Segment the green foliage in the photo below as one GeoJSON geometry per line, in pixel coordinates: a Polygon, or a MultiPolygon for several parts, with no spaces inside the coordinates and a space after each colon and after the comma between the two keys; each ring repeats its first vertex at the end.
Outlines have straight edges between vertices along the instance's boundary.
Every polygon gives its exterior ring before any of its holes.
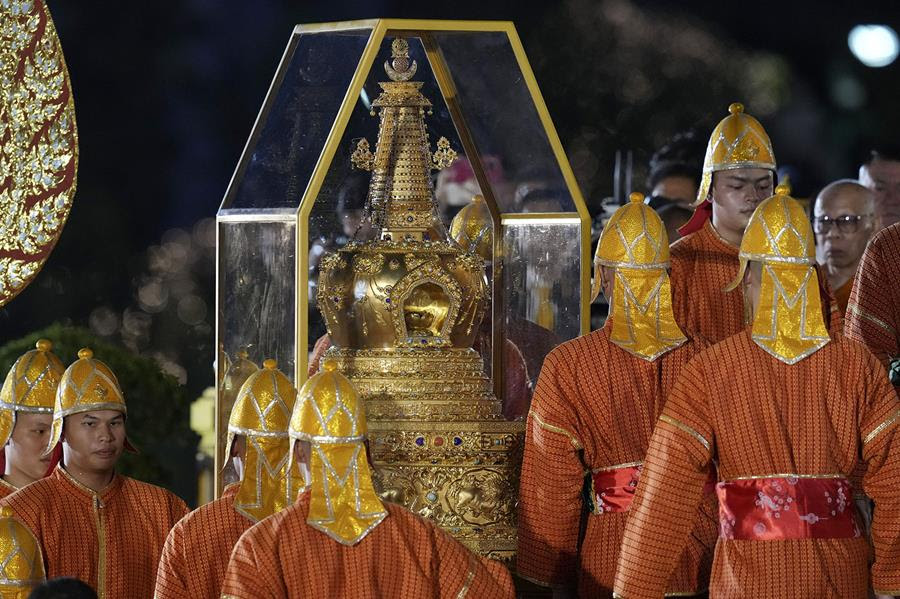
{"type": "Polygon", "coordinates": [[[11,341],[0,347],[0,372],[4,377],[18,357],[34,347],[37,339],[46,338],[53,342],[53,351],[67,367],[76,360],[78,349],[90,346],[96,358],[108,365],[117,377],[124,393],[128,411],[127,431],[129,439],[140,450],[139,454],[126,453],[120,461],[118,468],[120,472],[134,478],[169,488],[175,483],[181,483],[174,491],[191,500],[194,481],[184,481],[185,457],[192,467],[199,437],[189,427],[189,414],[191,399],[175,378],[163,372],[153,360],[136,355],[127,349],[100,339],[86,329],[55,324],[17,340],[11,341]]]}

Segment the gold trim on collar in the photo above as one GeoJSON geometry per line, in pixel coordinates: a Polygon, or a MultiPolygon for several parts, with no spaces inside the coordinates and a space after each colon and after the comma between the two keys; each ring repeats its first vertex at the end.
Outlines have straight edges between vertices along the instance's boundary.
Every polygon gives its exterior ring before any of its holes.
{"type": "Polygon", "coordinates": [[[900,417],[900,409],[898,409],[889,417],[870,432],[863,440],[863,445],[866,445],[893,423],[900,417]]]}
{"type": "Polygon", "coordinates": [[[659,418],[660,421],[667,423],[687,433],[695,438],[699,442],[709,451],[711,450],[711,444],[706,438],[699,434],[696,430],[685,424],[663,413],[659,418]]]}
{"type": "Polygon", "coordinates": [[[549,431],[565,435],[576,449],[582,449],[583,446],[576,436],[567,430],[561,427],[548,423],[533,410],[531,410],[530,414],[538,424],[542,428],[549,431]]]}

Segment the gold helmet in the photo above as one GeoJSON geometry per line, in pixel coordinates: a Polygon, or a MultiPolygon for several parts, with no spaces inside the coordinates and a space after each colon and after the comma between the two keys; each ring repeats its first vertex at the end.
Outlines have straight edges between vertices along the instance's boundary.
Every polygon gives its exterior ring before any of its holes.
{"type": "Polygon", "coordinates": [[[484,261],[491,261],[493,256],[493,223],[489,209],[482,195],[474,195],[471,202],[463,208],[453,219],[450,226],[450,236],[466,250],[478,254],[484,261]]]}
{"type": "Polygon", "coordinates": [[[373,486],[365,444],[367,428],[364,406],[359,395],[349,380],[338,371],[333,361],[325,360],[320,371],[302,386],[290,423],[290,435],[293,439],[310,443],[311,498],[307,523],[345,545],[352,546],[359,542],[385,518],[387,513],[373,486]]]}
{"type": "Polygon", "coordinates": [[[713,172],[744,168],[760,168],[775,171],[776,163],[771,142],[766,132],[758,120],[744,112],[744,106],[739,103],[733,103],[728,107],[729,114],[714,129],[709,139],[704,161],[702,177],[695,206],[707,199],[713,172]]]}
{"type": "Polygon", "coordinates": [[[644,202],[644,194],[632,193],[628,204],[620,208],[613,214],[604,228],[597,245],[594,262],[595,267],[592,302],[600,292],[601,266],[615,267],[615,278],[610,317],[612,324],[610,340],[634,355],[650,361],[686,342],[686,337],[676,323],[672,308],[670,283],[667,271],[669,264],[669,248],[666,228],[659,216],[644,202]]]}
{"type": "MultiPolygon", "coordinates": [[[[57,390],[49,443],[45,453],[50,453],[60,441],[65,417],[83,412],[103,410],[114,410],[126,414],[127,412],[123,393],[116,377],[106,364],[93,358],[93,350],[83,347],[78,353],[78,359],[65,370],[57,390]]],[[[127,437],[124,444],[128,450],[135,451],[127,437]]]]}
{"type": "Polygon", "coordinates": [[[744,233],[740,249],[740,267],[737,277],[725,290],[729,291],[740,285],[749,260],[763,263],[759,303],[752,324],[752,338],[761,348],[785,363],[794,364],[823,347],[830,339],[823,314],[815,261],[815,242],[807,214],[800,203],[790,197],[790,188],[784,184],[776,186],[775,195],[761,203],[754,212],[744,233]]]}
{"type": "Polygon", "coordinates": [[[235,436],[242,435],[246,440],[246,454],[244,460],[244,475],[234,499],[234,509],[256,522],[279,511],[291,503],[293,498],[289,496],[288,461],[290,449],[290,440],[287,431],[297,393],[290,380],[278,370],[275,360],[264,360],[263,369],[255,372],[242,385],[230,415],[225,453],[226,459],[229,455],[235,436]]]}
{"type": "Polygon", "coordinates": [[[28,351],[18,359],[10,370],[0,391],[0,447],[5,446],[11,435],[16,421],[16,412],[24,412],[53,414],[56,392],[65,368],[60,360],[52,352],[52,343],[44,338],[36,342],[36,349],[28,351]]]}
{"type": "Polygon", "coordinates": [[[745,168],[760,168],[775,171],[776,163],[771,142],[766,132],[758,120],[744,112],[744,106],[739,103],[732,103],[728,108],[729,113],[714,129],[708,142],[698,194],[694,205],[696,209],[691,219],[678,230],[683,235],[699,230],[711,216],[711,204],[707,201],[712,182],[713,172],[745,168]]]}
{"type": "Polygon", "coordinates": [[[4,506],[0,508],[0,597],[7,599],[27,599],[33,588],[45,580],[45,572],[41,549],[38,541],[27,527],[16,518],[11,508],[4,506]]]}

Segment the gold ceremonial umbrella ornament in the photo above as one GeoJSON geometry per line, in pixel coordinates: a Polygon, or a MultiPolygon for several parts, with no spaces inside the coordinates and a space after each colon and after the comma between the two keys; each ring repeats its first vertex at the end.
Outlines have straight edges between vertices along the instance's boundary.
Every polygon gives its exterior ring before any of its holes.
{"type": "MultiPolygon", "coordinates": [[[[241,348],[251,348],[249,360],[275,357],[298,388],[319,365],[309,363],[316,344],[356,386],[366,404],[376,482],[383,498],[398,502],[431,519],[481,553],[507,559],[515,550],[515,504],[523,425],[504,421],[500,407],[505,400],[504,357],[510,346],[538,363],[553,345],[589,330],[590,226],[588,213],[513,24],[509,22],[378,20],[296,26],[218,214],[217,364],[227,364],[241,348]],[[445,231],[452,215],[441,199],[445,181],[468,178],[465,188],[477,187],[491,220],[489,256],[454,242],[445,231]],[[491,343],[472,348],[479,326],[487,327],[491,343]]],[[[228,399],[224,385],[220,385],[220,405],[228,399]]]]}
{"type": "Polygon", "coordinates": [[[75,192],[78,152],[74,105],[69,77],[58,37],[48,10],[41,0],[7,2],[0,6],[0,308],[25,288],[38,273],[58,240],[70,210],[75,192]]]}

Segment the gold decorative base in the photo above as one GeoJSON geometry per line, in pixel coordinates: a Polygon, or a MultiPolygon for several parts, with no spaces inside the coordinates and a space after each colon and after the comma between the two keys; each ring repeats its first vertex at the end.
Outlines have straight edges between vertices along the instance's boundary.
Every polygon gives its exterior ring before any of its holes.
{"type": "Polygon", "coordinates": [[[500,403],[493,395],[478,353],[471,349],[442,348],[424,349],[358,350],[330,348],[325,357],[335,360],[340,371],[350,378],[366,402],[371,457],[374,465],[376,488],[384,499],[400,504],[433,521],[478,554],[507,562],[514,558],[516,545],[516,505],[524,437],[524,423],[503,420],[500,403]]]}

